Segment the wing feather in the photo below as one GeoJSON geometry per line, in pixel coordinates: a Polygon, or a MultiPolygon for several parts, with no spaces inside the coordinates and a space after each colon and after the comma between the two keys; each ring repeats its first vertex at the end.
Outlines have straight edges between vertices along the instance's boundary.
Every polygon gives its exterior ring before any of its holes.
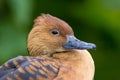
{"type": "Polygon", "coordinates": [[[45,57],[46,58],[42,57],[32,57],[24,56],[21,56],[17,57],[8,61],[4,64],[1,66],[0,67],[0,80],[33,80],[31,79],[38,80],[52,80],[56,77],[57,77],[59,70],[60,66],[60,62],[55,60],[56,59],[52,59],[45,57]]]}

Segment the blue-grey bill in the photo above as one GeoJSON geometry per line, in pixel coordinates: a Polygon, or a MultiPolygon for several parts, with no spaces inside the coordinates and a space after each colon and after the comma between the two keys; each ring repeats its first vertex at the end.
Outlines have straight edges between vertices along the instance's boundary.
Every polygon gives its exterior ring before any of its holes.
{"type": "Polygon", "coordinates": [[[80,50],[87,49],[94,49],[95,50],[96,49],[96,45],[92,43],[88,43],[80,40],[73,36],[74,35],[71,35],[67,36],[67,41],[65,45],[63,47],[66,49],[82,49],[80,50]]]}

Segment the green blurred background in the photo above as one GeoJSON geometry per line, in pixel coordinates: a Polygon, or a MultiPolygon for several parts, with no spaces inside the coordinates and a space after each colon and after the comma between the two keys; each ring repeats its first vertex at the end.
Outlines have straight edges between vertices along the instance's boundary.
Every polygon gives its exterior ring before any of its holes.
{"type": "Polygon", "coordinates": [[[64,20],[70,24],[75,32],[76,37],[77,37],[82,40],[95,43],[97,45],[97,49],[96,51],[92,50],[89,50],[91,53],[95,62],[96,68],[95,76],[95,80],[120,80],[120,0],[58,0],[60,1],[54,0],[5,0],[0,0],[0,65],[11,58],[21,55],[28,55],[26,47],[27,41],[27,36],[33,24],[33,20],[42,13],[48,13],[64,20]]]}

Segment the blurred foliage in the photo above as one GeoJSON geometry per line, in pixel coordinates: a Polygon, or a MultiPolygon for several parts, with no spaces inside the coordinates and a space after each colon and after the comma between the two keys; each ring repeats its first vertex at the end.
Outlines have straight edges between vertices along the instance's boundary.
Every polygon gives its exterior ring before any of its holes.
{"type": "Polygon", "coordinates": [[[94,59],[96,67],[95,80],[120,80],[119,71],[120,73],[120,62],[119,64],[120,56],[120,6],[120,0],[58,0],[60,1],[54,0],[5,0],[0,0],[0,64],[2,64],[9,59],[20,55],[28,55],[26,46],[27,42],[27,36],[33,24],[33,20],[42,13],[48,13],[64,20],[70,24],[74,30],[75,31],[75,35],[80,39],[88,42],[92,42],[96,44],[97,45],[97,49],[96,51],[90,50],[94,59]]]}

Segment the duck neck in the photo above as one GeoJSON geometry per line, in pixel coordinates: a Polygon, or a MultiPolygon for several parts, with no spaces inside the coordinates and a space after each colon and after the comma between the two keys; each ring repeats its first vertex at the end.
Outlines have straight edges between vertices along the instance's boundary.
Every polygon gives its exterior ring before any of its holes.
{"type": "Polygon", "coordinates": [[[73,50],[69,51],[66,51],[54,54],[53,53],[53,57],[58,58],[64,60],[76,60],[80,59],[80,53],[77,52],[77,50],[73,50]]]}
{"type": "Polygon", "coordinates": [[[73,60],[78,61],[82,61],[87,62],[92,61],[90,62],[94,63],[92,57],[88,51],[86,50],[72,50],[70,51],[61,53],[57,53],[53,55],[53,57],[64,60],[70,60],[75,61],[73,60]]]}

